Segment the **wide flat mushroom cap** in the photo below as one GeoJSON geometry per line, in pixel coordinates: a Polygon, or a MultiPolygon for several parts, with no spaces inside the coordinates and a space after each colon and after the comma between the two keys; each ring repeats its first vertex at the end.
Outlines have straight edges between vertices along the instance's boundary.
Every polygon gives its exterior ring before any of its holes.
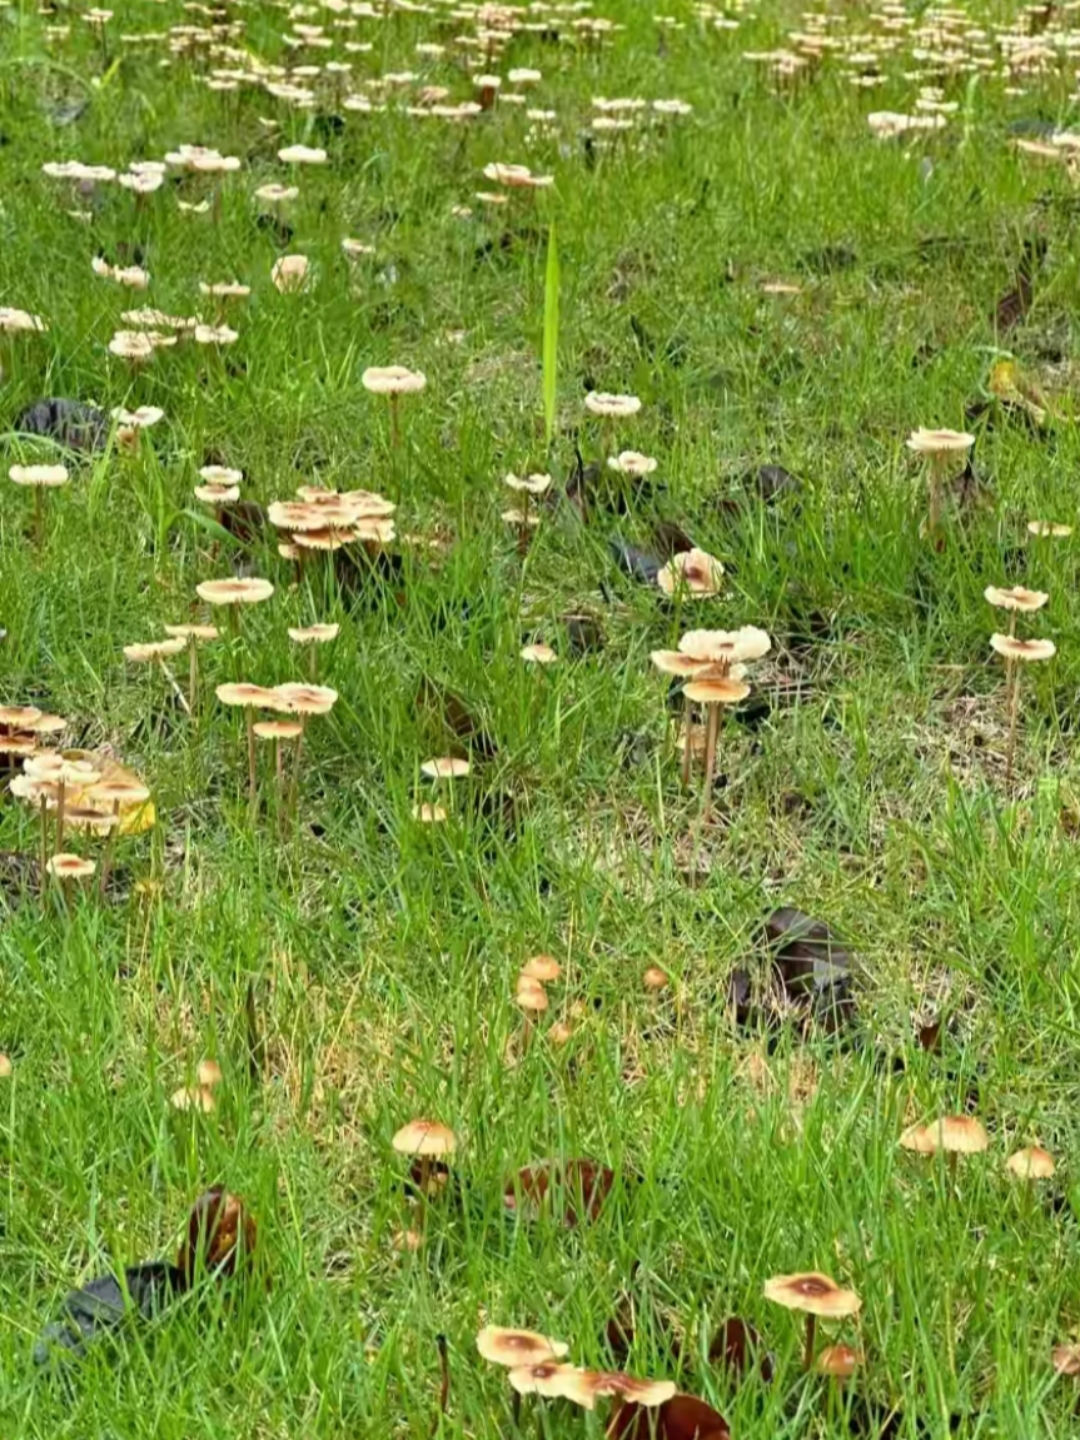
{"type": "Polygon", "coordinates": [[[430,779],[463,778],[469,775],[471,767],[468,760],[458,757],[439,757],[422,762],[420,769],[423,775],[430,779]]]}
{"type": "Polygon", "coordinates": [[[55,488],[68,483],[70,477],[67,468],[63,465],[24,465],[14,464],[9,467],[9,477],[13,483],[23,486],[34,487],[55,488]]]}
{"type": "Polygon", "coordinates": [[[768,633],[755,626],[747,625],[734,631],[712,630],[692,630],[685,633],[678,642],[679,652],[699,661],[717,663],[735,661],[747,661],[759,659],[771,650],[771,639],[768,633]]]}
{"type": "Polygon", "coordinates": [[[0,706],[0,725],[17,729],[32,729],[42,718],[43,712],[35,706],[0,706]]]}
{"type": "Polygon", "coordinates": [[[975,436],[964,432],[959,432],[947,429],[926,429],[920,427],[911,433],[906,443],[908,449],[918,453],[937,455],[966,452],[975,444],[975,436]]]}
{"type": "Polygon", "coordinates": [[[693,547],[690,551],[678,553],[658,571],[657,578],[658,587],[666,594],[673,595],[682,588],[697,596],[704,597],[715,595],[719,589],[725,572],[721,562],[706,552],[693,547]]]}
{"type": "Polygon", "coordinates": [[[857,1314],[861,1308],[862,1301],[854,1291],[844,1289],[829,1277],[818,1272],[807,1272],[773,1277],[764,1285],[764,1296],[786,1308],[826,1318],[840,1318],[857,1314]]]}
{"type": "Polygon", "coordinates": [[[991,637],[991,646],[994,651],[1008,660],[1027,662],[1045,661],[1051,659],[1056,653],[1055,643],[1047,639],[1023,639],[995,632],[991,637]]]}
{"type": "Polygon", "coordinates": [[[535,1332],[486,1325],[476,1336],[477,1350],[485,1360],[511,1369],[560,1360],[568,1353],[569,1346],[563,1342],[551,1339],[535,1332]]]}
{"type": "Polygon", "coordinates": [[[258,738],[279,740],[298,738],[303,732],[303,727],[300,722],[290,721],[261,721],[253,724],[253,732],[258,738]]]}
{"type": "Polygon", "coordinates": [[[216,696],[221,703],[226,705],[247,708],[277,708],[275,692],[271,688],[245,682],[222,683],[216,687],[216,696]]]}
{"type": "Polygon", "coordinates": [[[676,651],[658,650],[650,653],[650,659],[655,668],[663,674],[673,675],[687,678],[696,675],[710,663],[676,651]]]}
{"type": "Polygon", "coordinates": [[[700,678],[689,682],[684,688],[683,692],[688,699],[697,703],[730,705],[739,703],[750,694],[750,686],[744,682],[727,677],[722,678],[700,678]]]}
{"type": "Polygon", "coordinates": [[[96,866],[93,861],[71,853],[64,852],[53,855],[46,863],[46,869],[49,874],[59,879],[77,879],[88,878],[95,873],[96,866]]]}
{"type": "Polygon", "coordinates": [[[132,644],[123,647],[123,654],[127,660],[138,663],[144,663],[177,655],[187,648],[187,641],[181,637],[172,637],[165,640],[132,644]]]}
{"type": "Polygon", "coordinates": [[[608,457],[607,466],[615,471],[635,477],[641,477],[654,472],[658,467],[658,460],[638,451],[621,451],[618,455],[608,457]]]}
{"type": "Polygon", "coordinates": [[[338,699],[338,692],[329,687],[299,683],[288,683],[273,687],[272,693],[286,712],[307,715],[321,715],[329,713],[338,699]]]}
{"type": "Polygon", "coordinates": [[[984,591],[984,597],[989,604],[1001,609],[1029,612],[1035,611],[1043,607],[1049,600],[1049,595],[1045,592],[1029,590],[1021,586],[1006,588],[988,586],[984,591]]]}
{"type": "Polygon", "coordinates": [[[620,395],[604,392],[591,392],[585,396],[585,408],[595,415],[608,418],[626,418],[639,412],[643,404],[639,397],[627,395],[620,395]]]}
{"type": "Polygon", "coordinates": [[[619,1397],[627,1402],[647,1408],[655,1408],[672,1399],[677,1392],[675,1382],[641,1379],[618,1372],[602,1372],[581,1370],[565,1378],[563,1394],[566,1398],[586,1409],[593,1409],[597,1400],[606,1397],[619,1397]]]}
{"type": "MultiPolygon", "coordinates": [[[[547,1359],[534,1364],[517,1365],[512,1362],[508,1374],[508,1380],[513,1390],[520,1395],[533,1394],[548,1398],[568,1398],[568,1385],[579,1372],[575,1366],[547,1359]]],[[[500,1360],[493,1363],[505,1363],[500,1360]]]]}
{"type": "Polygon", "coordinates": [[[562,967],[554,957],[546,954],[539,954],[530,958],[522,968],[520,972],[520,976],[539,983],[553,982],[559,979],[562,967]]]}
{"type": "Polygon", "coordinates": [[[1042,1148],[1035,1146],[1021,1149],[1010,1156],[1006,1162],[1007,1168],[1013,1175],[1023,1179],[1037,1179],[1050,1178],[1055,1174],[1056,1166],[1052,1156],[1042,1148]]]}
{"type": "Polygon", "coordinates": [[[289,638],[298,643],[328,643],[336,638],[340,629],[339,624],[316,624],[306,627],[289,627],[288,632],[289,638]]]}
{"type": "Polygon", "coordinates": [[[393,1149],[399,1153],[424,1157],[440,1156],[453,1153],[456,1145],[456,1138],[452,1130],[438,1122],[424,1119],[419,1119],[408,1123],[396,1132],[392,1140],[393,1149]]]}
{"type": "Polygon", "coordinates": [[[200,598],[213,605],[220,605],[244,603],[257,603],[270,598],[274,592],[274,587],[271,581],[256,577],[232,578],[202,582],[196,586],[196,592],[200,598]]]}
{"type": "Polygon", "coordinates": [[[426,386],[426,376],[420,371],[415,372],[401,366],[390,366],[386,367],[370,367],[364,371],[361,378],[363,386],[373,394],[396,395],[421,392],[426,386]]]}
{"type": "Polygon", "coordinates": [[[180,624],[178,625],[164,625],[163,628],[168,635],[198,642],[207,642],[217,639],[219,635],[217,627],[211,625],[193,624],[180,624]]]}
{"type": "Polygon", "coordinates": [[[988,1148],[989,1138],[984,1128],[978,1120],[970,1116],[963,1115],[942,1118],[927,1125],[910,1126],[900,1137],[901,1147],[920,1153],[934,1153],[939,1150],[949,1153],[966,1154],[981,1153],[988,1148]]]}

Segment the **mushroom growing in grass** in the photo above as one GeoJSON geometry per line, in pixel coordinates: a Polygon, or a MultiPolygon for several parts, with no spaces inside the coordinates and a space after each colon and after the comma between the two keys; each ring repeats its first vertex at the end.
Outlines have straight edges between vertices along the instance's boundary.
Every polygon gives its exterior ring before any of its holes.
{"type": "Polygon", "coordinates": [[[274,771],[279,805],[285,801],[286,787],[282,743],[299,739],[303,732],[303,727],[299,721],[279,720],[255,722],[252,727],[255,738],[274,742],[274,771]]]}
{"type": "Polygon", "coordinates": [[[369,367],[362,374],[362,384],[370,393],[389,397],[391,416],[391,445],[396,452],[401,444],[399,406],[401,395],[421,393],[426,386],[426,376],[422,373],[399,366],[369,367]]]}
{"type": "Polygon", "coordinates": [[[950,1176],[954,1181],[959,1155],[971,1155],[985,1152],[989,1145],[989,1138],[982,1124],[971,1115],[948,1116],[927,1125],[914,1125],[903,1131],[899,1142],[901,1147],[918,1154],[930,1154],[944,1153],[948,1158],[950,1176]]]}
{"type": "Polygon", "coordinates": [[[319,646],[330,643],[338,637],[340,626],[334,623],[320,623],[305,627],[289,627],[288,632],[289,638],[295,643],[308,647],[309,657],[309,678],[314,682],[317,677],[317,657],[319,646]]]}
{"type": "Polygon", "coordinates": [[[1031,1181],[1052,1178],[1056,1172],[1056,1164],[1050,1153],[1038,1146],[1021,1148],[1011,1155],[1006,1162],[1006,1167],[1010,1174],[1019,1179],[1031,1181]]]}
{"type": "Polygon", "coordinates": [[[453,794],[453,782],[458,779],[464,779],[470,774],[471,764],[466,758],[448,756],[430,759],[423,762],[420,767],[421,774],[426,778],[436,783],[448,781],[450,785],[450,793],[453,794]]]}
{"type": "Polygon", "coordinates": [[[806,1335],[803,1358],[804,1369],[809,1371],[813,1364],[817,1318],[839,1319],[854,1316],[861,1310],[861,1298],[852,1290],[845,1289],[827,1276],[816,1271],[774,1277],[765,1283],[764,1297],[790,1310],[806,1314],[806,1335]]]}
{"type": "Polygon", "coordinates": [[[196,593],[209,605],[226,607],[234,638],[239,632],[239,606],[259,603],[271,598],[274,593],[273,582],[257,577],[243,577],[206,581],[196,585],[196,593]]]}
{"type": "Polygon", "coordinates": [[[584,403],[587,411],[601,420],[603,427],[604,450],[614,450],[613,440],[615,421],[631,418],[641,410],[642,402],[637,396],[592,391],[586,395],[584,403]]]}
{"type": "Polygon", "coordinates": [[[66,902],[70,902],[75,882],[91,879],[97,869],[94,862],[69,852],[61,852],[51,856],[46,865],[46,873],[60,882],[66,902]]]}
{"type": "Polygon", "coordinates": [[[35,509],[34,528],[35,544],[40,546],[44,538],[44,521],[43,490],[62,487],[69,482],[69,473],[65,465],[25,465],[15,464],[9,467],[9,478],[17,485],[34,489],[35,509]]]}
{"type": "Polygon", "coordinates": [[[437,1164],[455,1152],[457,1143],[455,1133],[448,1127],[433,1120],[417,1119],[400,1128],[392,1138],[392,1146],[397,1153],[412,1157],[414,1164],[412,1172],[417,1190],[425,1202],[438,1194],[443,1183],[438,1177],[445,1174],[445,1170],[440,1171],[437,1164]]]}
{"type": "Polygon", "coordinates": [[[716,596],[721,591],[724,568],[721,562],[703,550],[693,548],[689,551],[677,553],[657,572],[657,585],[666,595],[681,599],[685,598],[700,599],[716,596]]]}
{"type": "Polygon", "coordinates": [[[1016,619],[1017,613],[1033,613],[1045,606],[1050,598],[1046,592],[1028,590],[1020,586],[1015,586],[1007,589],[988,585],[984,592],[984,597],[991,606],[1009,611],[1010,624],[1009,631],[1010,636],[1015,634],[1016,619]]]}
{"type": "Polygon", "coordinates": [[[509,1369],[514,1369],[560,1361],[568,1354],[569,1347],[566,1343],[552,1339],[532,1331],[491,1326],[486,1326],[476,1336],[477,1349],[482,1358],[490,1363],[509,1369]]]}
{"type": "Polygon", "coordinates": [[[198,645],[208,643],[219,638],[218,628],[208,624],[180,624],[162,626],[169,637],[182,640],[187,644],[189,651],[189,689],[188,704],[190,713],[194,715],[198,704],[199,688],[198,645]]]}
{"type": "Polygon", "coordinates": [[[926,459],[929,493],[927,533],[931,541],[936,540],[940,527],[942,491],[950,464],[969,451],[976,441],[973,435],[946,429],[933,430],[920,428],[911,433],[906,443],[908,449],[926,459]]]}
{"type": "Polygon", "coordinates": [[[524,1013],[525,1021],[522,1037],[522,1055],[527,1051],[537,1017],[547,1011],[550,1003],[544,986],[538,981],[521,974],[518,979],[515,995],[515,1003],[524,1013]]]}
{"type": "Polygon", "coordinates": [[[530,510],[530,498],[542,496],[549,490],[553,482],[549,474],[531,474],[525,478],[509,472],[502,482],[519,497],[519,509],[503,512],[502,518],[504,522],[516,526],[518,530],[518,547],[520,555],[525,555],[528,549],[531,529],[539,523],[539,516],[530,510]]]}
{"type": "Polygon", "coordinates": [[[994,633],[991,637],[991,648],[1005,660],[1006,669],[1009,722],[1005,783],[1010,784],[1012,776],[1019,709],[1019,665],[1050,660],[1056,653],[1056,646],[1049,639],[1019,639],[1012,635],[994,633]]]}
{"type": "Polygon", "coordinates": [[[239,682],[219,685],[216,690],[217,699],[226,706],[242,708],[244,712],[247,741],[249,788],[249,805],[253,817],[257,806],[256,737],[254,727],[254,709],[279,709],[273,690],[252,683],[239,682]]]}
{"type": "Polygon", "coordinates": [[[296,740],[293,791],[294,803],[298,796],[303,742],[308,718],[329,714],[338,698],[337,692],[329,687],[295,683],[288,683],[274,687],[272,694],[276,697],[276,708],[297,716],[301,727],[301,732],[296,740]]]}
{"type": "Polygon", "coordinates": [[[691,680],[684,688],[684,695],[688,701],[705,706],[707,714],[705,746],[705,768],[703,814],[706,819],[710,817],[720,722],[721,707],[738,704],[750,694],[749,685],[728,675],[711,678],[705,676],[691,680]]]}
{"type": "MultiPolygon", "coordinates": [[[[181,653],[187,648],[187,642],[183,637],[176,636],[160,641],[133,644],[123,647],[124,658],[132,663],[152,666],[157,665],[176,696],[185,712],[190,715],[190,706],[165,661],[181,653]]],[[[152,690],[151,691],[151,709],[153,709],[152,690]]]]}

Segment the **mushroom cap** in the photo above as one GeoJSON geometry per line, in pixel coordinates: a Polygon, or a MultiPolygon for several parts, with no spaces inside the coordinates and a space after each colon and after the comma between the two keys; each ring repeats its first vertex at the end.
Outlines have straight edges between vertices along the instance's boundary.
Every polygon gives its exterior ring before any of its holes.
{"type": "Polygon", "coordinates": [[[251,295],[251,287],[236,281],[207,283],[200,280],[199,288],[201,295],[222,298],[244,298],[251,295]]]}
{"type": "Polygon", "coordinates": [[[65,822],[73,832],[84,831],[96,833],[106,833],[120,823],[120,815],[101,811],[91,806],[77,804],[65,808],[65,822]]]}
{"type": "Polygon", "coordinates": [[[279,257],[274,263],[271,269],[271,279],[276,288],[282,293],[299,290],[305,283],[310,267],[309,257],[299,254],[291,254],[279,257]]]}
{"type": "Polygon", "coordinates": [[[301,722],[293,721],[275,720],[277,721],[262,721],[254,723],[253,732],[257,738],[278,740],[298,738],[304,731],[301,722]]]}
{"type": "Polygon", "coordinates": [[[338,699],[338,692],[329,687],[299,683],[288,683],[274,687],[272,692],[278,699],[280,708],[286,712],[304,715],[323,715],[329,713],[338,699]]]}
{"type": "Polygon", "coordinates": [[[0,706],[0,725],[19,730],[31,730],[43,716],[43,712],[35,706],[0,706]]]}
{"type": "Polygon", "coordinates": [[[973,435],[948,429],[926,429],[920,427],[911,433],[906,443],[907,448],[916,453],[938,456],[967,452],[974,444],[976,439],[973,435]]]}
{"type": "Polygon", "coordinates": [[[764,1297],[786,1308],[826,1318],[840,1318],[857,1314],[861,1308],[862,1301],[855,1292],[841,1287],[829,1277],[818,1272],[807,1272],[773,1277],[764,1285],[764,1297]]]}
{"type": "Polygon", "coordinates": [[[526,477],[520,477],[512,473],[508,473],[503,478],[503,483],[513,491],[537,496],[546,493],[553,483],[552,477],[548,474],[531,474],[526,477]]]}
{"type": "Polygon", "coordinates": [[[650,659],[655,668],[663,674],[689,678],[697,675],[711,663],[676,651],[660,650],[651,652],[650,659]]]}
{"type": "Polygon", "coordinates": [[[542,984],[558,980],[562,972],[562,968],[559,962],[552,956],[545,954],[539,954],[530,958],[521,969],[519,977],[542,984]]]}
{"type": "Polygon", "coordinates": [[[181,653],[188,645],[183,637],[172,637],[161,641],[132,644],[123,647],[123,654],[127,660],[137,663],[146,663],[161,660],[181,653]]]}
{"type": "Polygon", "coordinates": [[[242,577],[216,580],[202,582],[196,586],[196,592],[200,598],[212,605],[224,605],[258,603],[268,599],[274,594],[274,587],[271,581],[256,577],[242,577]]]}
{"type": "Polygon", "coordinates": [[[121,425],[138,429],[150,428],[164,418],[165,411],[158,407],[143,405],[131,411],[121,407],[114,408],[111,413],[113,419],[117,420],[121,425]]]}
{"type": "Polygon", "coordinates": [[[219,638],[219,632],[216,626],[197,624],[181,624],[179,625],[164,625],[163,628],[169,636],[181,638],[199,643],[211,641],[219,638]]]}
{"type": "Polygon", "coordinates": [[[247,682],[232,682],[218,685],[215,692],[220,703],[232,707],[275,710],[280,708],[274,689],[247,682]]]}
{"type": "Polygon", "coordinates": [[[1049,595],[1045,592],[1033,591],[1017,585],[1007,589],[989,586],[984,591],[984,597],[990,605],[1010,611],[1033,612],[1041,608],[1049,601],[1049,595]]]}
{"type": "Polygon", "coordinates": [[[370,256],[376,254],[376,247],[353,237],[343,237],[340,243],[342,251],[346,254],[352,256],[370,256]]]}
{"type": "Polygon", "coordinates": [[[212,1113],[216,1107],[216,1101],[211,1087],[203,1085],[181,1087],[170,1096],[170,1105],[175,1109],[182,1111],[197,1111],[203,1113],[212,1113]]]}
{"type": "Polygon", "coordinates": [[[476,1345],[481,1357],[489,1362],[511,1369],[534,1366],[562,1359],[568,1352],[569,1347],[566,1343],[551,1339],[535,1332],[486,1325],[476,1336],[476,1345]]]}
{"type": "Polygon", "coordinates": [[[20,486],[48,488],[56,488],[68,483],[70,477],[67,467],[63,465],[26,465],[14,464],[9,467],[8,475],[12,482],[20,486]]]}
{"type": "Polygon", "coordinates": [[[463,778],[469,775],[471,767],[468,760],[457,757],[442,757],[424,761],[420,767],[422,774],[431,779],[458,778],[463,778]]]}
{"type": "Polygon", "coordinates": [[[200,476],[207,484],[221,486],[239,486],[243,480],[243,471],[239,469],[215,464],[208,464],[200,468],[198,472],[200,476]]]}
{"type": "Polygon", "coordinates": [[[1065,538],[1073,534],[1073,527],[1067,524],[1042,520],[1033,520],[1028,522],[1027,529],[1030,534],[1042,538],[1065,538]]]}
{"type": "Polygon", "coordinates": [[[93,861],[68,852],[54,854],[46,863],[46,869],[49,874],[59,879],[68,880],[90,878],[95,872],[96,866],[93,861]]]}
{"type": "Polygon", "coordinates": [[[392,1138],[392,1148],[399,1153],[422,1157],[442,1156],[454,1153],[456,1142],[454,1132],[440,1122],[424,1119],[417,1119],[400,1128],[392,1138]]]}
{"type": "Polygon", "coordinates": [[[667,988],[670,982],[666,972],[656,966],[649,966],[644,973],[643,980],[646,990],[657,991],[667,988]]]}
{"type": "Polygon", "coordinates": [[[842,1379],[849,1379],[863,1362],[862,1353],[842,1344],[825,1347],[819,1354],[814,1362],[815,1368],[819,1373],[842,1379]]]}
{"type": "Polygon", "coordinates": [[[585,408],[593,415],[608,418],[627,418],[639,412],[642,406],[641,400],[637,396],[615,394],[606,392],[591,392],[585,396],[585,408]]]}
{"type": "Polygon", "coordinates": [[[104,778],[91,787],[93,800],[102,803],[114,803],[124,805],[141,805],[150,799],[151,793],[148,787],[134,779],[116,778],[104,778]]]}
{"type": "Polygon", "coordinates": [[[296,199],[300,192],[297,186],[288,186],[278,183],[269,183],[260,187],[254,192],[256,198],[275,204],[282,204],[296,199]]]}
{"type": "Polygon", "coordinates": [[[641,1379],[618,1372],[602,1372],[581,1370],[565,1377],[562,1396],[587,1409],[594,1409],[597,1399],[605,1397],[618,1397],[627,1402],[647,1408],[659,1407],[676,1394],[677,1388],[674,1382],[641,1379]]]}
{"type": "Polygon", "coordinates": [[[1062,1344],[1054,1347],[1052,1353],[1052,1361],[1055,1372],[1060,1375],[1071,1376],[1080,1375],[1080,1344],[1062,1344]]]}
{"type": "Polygon", "coordinates": [[[337,624],[325,623],[302,628],[296,627],[289,627],[288,632],[289,638],[296,643],[304,644],[313,643],[327,643],[333,641],[339,633],[341,627],[337,624]]]}
{"type": "Polygon", "coordinates": [[[223,1081],[223,1073],[217,1061],[205,1057],[198,1064],[196,1071],[196,1076],[200,1086],[212,1088],[223,1081]]]}
{"type": "Polygon", "coordinates": [[[426,802],[413,805],[411,813],[413,819],[425,824],[444,823],[448,818],[448,812],[442,805],[426,802]]]}
{"type": "Polygon", "coordinates": [[[766,631],[748,624],[734,631],[694,630],[686,632],[678,642],[678,651],[704,663],[720,664],[741,661],[752,661],[763,657],[771,648],[771,639],[766,631]]]}
{"type": "Polygon", "coordinates": [[[608,457],[607,464],[609,468],[620,473],[639,478],[654,472],[658,467],[657,459],[645,455],[639,452],[627,450],[621,452],[617,455],[608,457]]]}
{"type": "Polygon", "coordinates": [[[545,1012],[549,1007],[550,1002],[541,982],[529,978],[519,976],[515,997],[515,1004],[528,1013],[537,1014],[545,1012]]]}
{"type": "Polygon", "coordinates": [[[535,643],[524,646],[519,653],[521,659],[527,663],[546,665],[554,664],[559,659],[555,651],[545,643],[535,643]]]}
{"type": "Polygon", "coordinates": [[[657,572],[657,584],[665,594],[672,595],[684,589],[691,596],[702,598],[718,594],[725,569],[720,561],[700,549],[693,548],[689,551],[678,553],[657,572]]]}
{"type": "Polygon", "coordinates": [[[196,343],[202,345],[232,345],[239,339],[239,332],[226,325],[213,326],[204,324],[197,324],[194,329],[193,336],[196,343]]]}
{"type": "Polygon", "coordinates": [[[334,552],[360,538],[358,530],[347,528],[319,528],[296,532],[293,537],[294,542],[299,548],[334,552]]]}
{"type": "Polygon", "coordinates": [[[361,379],[363,385],[370,393],[395,396],[403,394],[418,393],[426,387],[426,377],[422,372],[410,370],[401,366],[389,366],[387,367],[368,367],[363,373],[361,379]]]}
{"type": "Polygon", "coordinates": [[[513,1390],[520,1395],[537,1395],[547,1398],[567,1398],[567,1384],[572,1378],[580,1373],[575,1366],[550,1360],[525,1365],[514,1365],[508,1372],[508,1380],[513,1390]]]}
{"type": "Polygon", "coordinates": [[[1006,1162],[1006,1168],[1014,1175],[1022,1179],[1041,1179],[1053,1177],[1056,1170],[1056,1165],[1052,1156],[1045,1149],[1035,1146],[1020,1149],[1012,1154],[1006,1162]]]}
{"type": "Polygon", "coordinates": [[[11,1076],[13,1072],[13,1066],[11,1060],[6,1054],[0,1052],[0,1078],[7,1078],[11,1076]]]}
{"type": "Polygon", "coordinates": [[[1048,639],[1022,639],[1005,634],[993,633],[990,643],[993,650],[1007,660],[1012,661],[1032,662],[1050,660],[1056,653],[1056,645],[1048,639]]]}
{"type": "Polygon", "coordinates": [[[277,153],[278,157],[283,163],[294,164],[324,164],[327,160],[327,153],[324,149],[297,144],[280,149],[277,153]]]}
{"type": "Polygon", "coordinates": [[[986,1131],[979,1121],[972,1116],[962,1115],[942,1118],[927,1125],[915,1125],[904,1131],[900,1138],[901,1147],[919,1153],[935,1153],[940,1150],[950,1153],[970,1154],[983,1152],[988,1148],[989,1138],[986,1131]]]}
{"type": "Polygon", "coordinates": [[[696,703],[730,705],[739,703],[750,694],[750,686],[742,681],[736,680],[729,677],[701,678],[690,681],[683,689],[684,696],[696,703]]]}

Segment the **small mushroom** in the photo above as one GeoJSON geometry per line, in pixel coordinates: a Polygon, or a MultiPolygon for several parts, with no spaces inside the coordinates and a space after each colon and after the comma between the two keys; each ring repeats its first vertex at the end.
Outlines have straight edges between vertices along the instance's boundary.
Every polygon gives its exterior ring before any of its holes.
{"type": "Polygon", "coordinates": [[[256,736],[254,726],[254,709],[279,709],[274,690],[247,682],[220,684],[215,691],[219,702],[230,707],[242,708],[244,712],[247,741],[249,785],[249,806],[253,817],[257,806],[256,736]]]}
{"type": "Polygon", "coordinates": [[[424,1200],[428,1200],[438,1187],[433,1190],[433,1180],[435,1173],[433,1162],[454,1153],[456,1146],[456,1138],[454,1132],[440,1122],[424,1119],[417,1119],[400,1128],[395,1134],[391,1142],[394,1150],[398,1153],[413,1157],[417,1160],[417,1187],[424,1200]]]}
{"type": "Polygon", "coordinates": [[[955,1178],[958,1156],[982,1153],[989,1147],[989,1138],[985,1129],[976,1118],[966,1115],[945,1117],[927,1125],[914,1125],[905,1130],[899,1139],[901,1147],[919,1154],[935,1154],[939,1152],[947,1155],[951,1178],[955,1178]]]}
{"type": "Polygon", "coordinates": [[[510,1369],[514,1369],[560,1361],[567,1355],[569,1348],[567,1344],[528,1330],[486,1326],[476,1336],[477,1349],[482,1358],[491,1363],[510,1369]]]}
{"type": "Polygon", "coordinates": [[[400,366],[370,367],[363,372],[361,379],[363,385],[370,393],[388,397],[391,411],[391,444],[395,451],[399,448],[401,439],[399,408],[400,400],[403,395],[420,393],[426,386],[426,377],[423,373],[400,366]]]}
{"type": "Polygon", "coordinates": [[[806,1337],[803,1360],[804,1369],[809,1371],[813,1365],[816,1324],[818,1318],[845,1318],[858,1314],[863,1302],[855,1292],[841,1287],[829,1277],[818,1272],[806,1272],[775,1277],[766,1282],[763,1293],[766,1298],[788,1309],[807,1314],[806,1337]]]}
{"type": "Polygon", "coordinates": [[[1010,1155],[1006,1162],[1006,1169],[1014,1176],[1020,1179],[1031,1181],[1051,1178],[1056,1172],[1056,1164],[1049,1152],[1037,1146],[1021,1148],[1010,1155]]]}
{"type": "Polygon", "coordinates": [[[940,527],[942,490],[950,463],[954,458],[967,454],[975,442],[975,436],[946,429],[933,430],[920,428],[911,433],[906,443],[908,450],[926,459],[929,494],[927,533],[933,543],[937,543],[940,527]]]}
{"type": "Polygon", "coordinates": [[[34,531],[36,545],[40,546],[44,539],[44,518],[43,493],[45,489],[62,487],[68,483],[70,478],[68,468],[63,465],[24,465],[16,464],[9,467],[9,477],[14,484],[33,489],[35,504],[34,531]]]}
{"type": "Polygon", "coordinates": [[[1056,646],[1048,639],[1019,639],[1012,635],[996,633],[991,636],[991,648],[1004,658],[1006,665],[1009,723],[1005,784],[1010,785],[1012,776],[1019,708],[1019,671],[1018,662],[1023,664],[1050,660],[1056,653],[1056,646]]]}

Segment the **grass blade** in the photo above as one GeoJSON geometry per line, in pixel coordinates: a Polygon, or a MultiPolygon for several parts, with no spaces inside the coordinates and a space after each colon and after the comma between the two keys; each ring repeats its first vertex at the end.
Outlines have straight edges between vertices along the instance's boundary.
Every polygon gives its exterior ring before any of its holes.
{"type": "Polygon", "coordinates": [[[555,428],[557,388],[557,349],[558,345],[560,269],[555,225],[553,221],[549,229],[544,299],[543,364],[543,397],[547,446],[552,444],[555,428]]]}

